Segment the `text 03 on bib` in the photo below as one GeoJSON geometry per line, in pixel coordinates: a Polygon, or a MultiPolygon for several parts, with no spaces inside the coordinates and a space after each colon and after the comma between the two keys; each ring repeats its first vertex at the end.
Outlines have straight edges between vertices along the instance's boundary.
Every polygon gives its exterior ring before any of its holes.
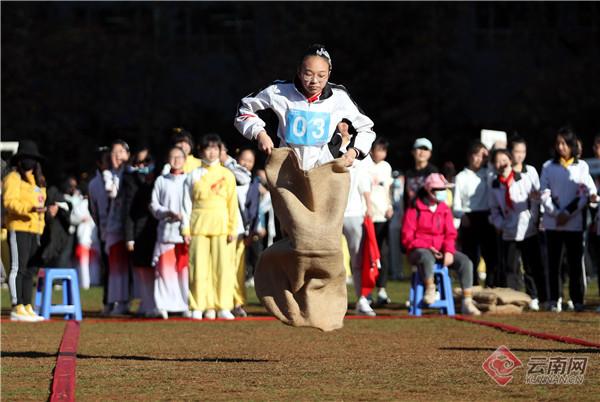
{"type": "Polygon", "coordinates": [[[328,142],[330,122],[330,114],[325,112],[315,112],[303,110],[291,109],[287,112],[286,123],[285,141],[289,144],[313,146],[322,146],[328,142]]]}

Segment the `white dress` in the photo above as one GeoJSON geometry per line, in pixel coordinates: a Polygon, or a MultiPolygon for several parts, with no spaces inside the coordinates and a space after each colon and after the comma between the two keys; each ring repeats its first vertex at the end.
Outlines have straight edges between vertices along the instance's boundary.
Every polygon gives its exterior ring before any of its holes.
{"type": "Polygon", "coordinates": [[[157,228],[157,240],[154,250],[152,263],[155,268],[154,296],[157,309],[169,312],[182,312],[188,310],[188,265],[184,264],[187,258],[187,247],[180,233],[181,222],[170,218],[169,212],[182,213],[182,201],[186,174],[176,174],[167,173],[156,180],[153,191],[150,209],[155,218],[160,221],[157,228]]]}

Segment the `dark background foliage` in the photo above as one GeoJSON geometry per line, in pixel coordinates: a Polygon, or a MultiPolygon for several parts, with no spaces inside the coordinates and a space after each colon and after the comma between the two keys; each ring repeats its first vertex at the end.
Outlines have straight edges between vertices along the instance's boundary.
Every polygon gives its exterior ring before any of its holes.
{"type": "Polygon", "coordinates": [[[333,57],[333,82],[345,84],[356,101],[375,122],[375,131],[391,141],[389,160],[395,168],[405,169],[411,165],[410,146],[416,137],[427,136],[434,142],[434,163],[450,160],[462,167],[466,146],[484,128],[517,131],[530,141],[530,161],[539,166],[549,155],[551,135],[562,125],[571,124],[583,140],[587,155],[594,135],[600,132],[600,3],[489,3],[409,3],[339,2],[323,3],[181,2],[55,2],[37,3],[2,2],[1,128],[3,141],[34,138],[49,161],[44,168],[52,181],[64,172],[75,173],[94,170],[92,152],[95,146],[109,143],[114,138],[125,138],[134,147],[148,143],[160,157],[166,151],[169,127],[186,126],[197,138],[208,132],[220,132],[231,150],[250,144],[234,130],[232,123],[238,99],[276,79],[292,79],[301,52],[311,43],[325,43],[333,57]]]}

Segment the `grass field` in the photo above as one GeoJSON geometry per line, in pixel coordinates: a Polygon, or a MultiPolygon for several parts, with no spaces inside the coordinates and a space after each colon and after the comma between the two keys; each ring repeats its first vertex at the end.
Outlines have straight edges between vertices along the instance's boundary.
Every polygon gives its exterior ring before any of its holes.
{"type": "MultiPolygon", "coordinates": [[[[99,288],[81,292],[87,318],[82,322],[77,359],[77,400],[508,400],[596,400],[600,392],[600,350],[518,335],[446,318],[369,320],[347,320],[342,330],[326,333],[315,330],[290,328],[275,321],[200,322],[176,320],[131,321],[97,318],[101,296],[99,288]],[[525,368],[531,356],[589,357],[584,385],[525,385],[525,368]],[[501,345],[506,345],[525,365],[514,371],[514,379],[505,387],[498,386],[482,369],[482,362],[501,345]]],[[[56,355],[64,327],[64,320],[54,319],[49,322],[33,324],[2,322],[2,400],[44,400],[48,398],[56,355]]],[[[600,314],[590,313],[526,313],[514,316],[485,316],[484,320],[501,322],[528,329],[600,342],[600,314]]],[[[390,287],[391,299],[403,302],[407,296],[407,282],[394,282],[390,287]]],[[[400,303],[378,311],[380,315],[407,317],[406,309],[400,303]]],[[[249,311],[257,316],[266,314],[251,291],[249,311]]],[[[591,288],[587,299],[592,306],[599,303],[597,288],[591,288]]],[[[8,310],[7,293],[2,290],[2,303],[4,315],[8,310]]]]}

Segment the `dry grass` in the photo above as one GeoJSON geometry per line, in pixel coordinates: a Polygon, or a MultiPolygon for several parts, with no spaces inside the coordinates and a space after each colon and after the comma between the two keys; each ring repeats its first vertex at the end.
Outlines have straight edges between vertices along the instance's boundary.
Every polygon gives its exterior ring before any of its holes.
{"type": "MultiPolygon", "coordinates": [[[[307,329],[294,329],[273,321],[262,322],[116,321],[98,319],[86,320],[82,323],[77,362],[77,400],[385,400],[596,400],[600,392],[600,350],[585,348],[506,333],[493,329],[444,318],[427,319],[347,320],[344,329],[329,334],[307,329]],[[499,345],[506,345],[525,363],[530,356],[588,356],[590,360],[584,385],[537,386],[524,384],[525,368],[516,369],[514,381],[505,387],[497,386],[480,367],[482,363],[499,345]]],[[[64,325],[60,319],[40,324],[2,323],[2,400],[43,400],[47,398],[57,351],[64,325]]],[[[599,342],[600,314],[591,313],[528,313],[518,316],[485,318],[537,331],[545,331],[599,342]]],[[[83,298],[88,310],[99,306],[97,291],[83,298]]],[[[395,285],[394,300],[402,300],[406,285],[395,285]]],[[[406,310],[393,306],[383,314],[406,315],[406,310]]],[[[258,305],[249,310],[264,312],[258,305]]]]}

